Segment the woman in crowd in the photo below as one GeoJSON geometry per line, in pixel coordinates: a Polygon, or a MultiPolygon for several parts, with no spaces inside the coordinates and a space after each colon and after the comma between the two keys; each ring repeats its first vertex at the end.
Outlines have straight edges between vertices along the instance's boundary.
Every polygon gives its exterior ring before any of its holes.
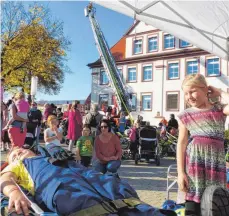
{"type": "Polygon", "coordinates": [[[82,121],[82,117],[79,110],[77,108],[77,103],[74,103],[69,111],[68,118],[68,134],[67,136],[70,141],[69,144],[68,150],[71,152],[74,144],[78,139],[81,136],[82,132],[82,127],[83,123],[82,121]]]}
{"type": "Polygon", "coordinates": [[[28,122],[28,118],[24,118],[17,115],[18,110],[23,110],[23,112],[28,109],[29,111],[29,106],[28,102],[25,101],[25,96],[23,92],[20,92],[16,94],[14,98],[14,101],[17,102],[17,107],[15,103],[13,103],[10,107],[10,118],[8,119],[13,119],[13,121],[9,124],[8,135],[9,133],[9,138],[13,147],[16,146],[20,147],[25,144],[24,143],[26,135],[27,130],[26,127],[26,122],[28,122]]]}
{"type": "Polygon", "coordinates": [[[114,173],[116,173],[121,164],[121,160],[122,152],[120,141],[118,137],[114,134],[110,133],[111,129],[109,122],[109,121],[104,119],[100,122],[100,126],[101,134],[97,136],[94,143],[95,147],[96,157],[98,160],[95,166],[95,170],[99,171],[100,172],[105,173],[108,171],[114,173]]]}
{"type": "Polygon", "coordinates": [[[1,128],[2,126],[1,131],[1,151],[7,151],[5,150],[9,149],[9,141],[8,134],[7,130],[2,130],[6,125],[8,121],[8,106],[3,102],[2,101],[1,108],[1,128]]]}

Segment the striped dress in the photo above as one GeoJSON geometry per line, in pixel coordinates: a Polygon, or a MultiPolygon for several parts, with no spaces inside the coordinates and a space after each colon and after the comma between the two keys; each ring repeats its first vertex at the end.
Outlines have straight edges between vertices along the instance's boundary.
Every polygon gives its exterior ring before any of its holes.
{"type": "Polygon", "coordinates": [[[191,141],[188,145],[186,151],[186,167],[185,167],[189,182],[188,191],[186,195],[186,200],[192,201],[200,203],[202,195],[206,187],[210,185],[217,185],[225,187],[226,183],[226,166],[225,161],[224,138],[224,128],[226,119],[226,115],[223,114],[223,105],[218,103],[213,105],[213,107],[209,109],[203,109],[203,110],[192,107],[185,110],[178,115],[179,118],[189,131],[191,136],[191,141]]]}

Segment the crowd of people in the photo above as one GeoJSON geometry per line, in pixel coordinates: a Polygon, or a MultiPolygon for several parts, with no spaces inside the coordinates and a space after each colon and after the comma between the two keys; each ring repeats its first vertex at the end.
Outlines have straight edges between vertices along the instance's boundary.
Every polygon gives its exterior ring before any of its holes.
{"type": "MultiPolygon", "coordinates": [[[[191,106],[178,114],[178,122],[175,118],[175,115],[171,113],[169,122],[164,117],[159,124],[161,134],[168,132],[173,135],[178,134],[177,155],[178,179],[178,185],[180,190],[186,193],[185,201],[186,215],[201,215],[200,203],[203,194],[206,188],[211,185],[216,185],[224,188],[226,183],[226,167],[224,143],[224,131],[226,116],[229,116],[229,103],[223,104],[219,102],[213,104],[210,99],[216,97],[221,97],[225,101],[229,101],[229,94],[212,86],[208,86],[204,76],[199,74],[187,76],[183,82],[182,86],[186,102],[191,106]]],[[[6,103],[2,103],[2,126],[3,148],[8,148],[10,142],[13,147],[22,147],[25,142],[28,127],[34,127],[36,132],[36,141],[39,142],[39,134],[42,126],[44,129],[44,137],[45,145],[53,144],[60,147],[63,140],[63,128],[60,127],[62,121],[67,118],[68,122],[66,139],[69,139],[68,150],[73,151],[74,144],[76,147],[76,158],[83,166],[87,167],[92,163],[94,169],[99,172],[104,174],[108,172],[116,173],[121,165],[121,160],[122,152],[120,140],[116,134],[116,132],[124,133],[125,129],[128,124],[128,120],[124,112],[116,113],[110,108],[106,110],[106,114],[102,115],[99,111],[98,105],[93,104],[83,120],[79,110],[77,108],[78,103],[69,104],[67,112],[62,113],[62,110],[54,105],[45,104],[43,114],[37,109],[37,105],[34,101],[30,104],[25,100],[25,96],[23,92],[16,93],[14,98],[6,103]]],[[[139,125],[139,118],[130,129],[128,135],[132,144],[130,147],[136,150],[136,143],[139,125]]]]}

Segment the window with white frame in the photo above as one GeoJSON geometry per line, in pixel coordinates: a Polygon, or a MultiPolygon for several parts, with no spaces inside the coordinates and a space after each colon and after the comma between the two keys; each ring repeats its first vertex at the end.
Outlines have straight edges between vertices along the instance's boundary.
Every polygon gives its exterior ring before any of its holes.
{"type": "Polygon", "coordinates": [[[132,68],[128,68],[128,80],[127,78],[128,82],[136,82],[136,67],[130,67],[132,68]]]}
{"type": "Polygon", "coordinates": [[[165,36],[164,34],[164,49],[168,49],[176,47],[175,46],[175,37],[174,36],[170,34],[166,34],[165,36]]]}
{"type": "Polygon", "coordinates": [[[187,47],[191,45],[190,43],[183,40],[180,40],[180,47],[183,48],[187,47]]]}
{"type": "Polygon", "coordinates": [[[178,105],[179,99],[179,93],[177,92],[167,92],[166,98],[167,102],[167,111],[174,110],[179,110],[179,103],[178,105]]]}
{"type": "Polygon", "coordinates": [[[152,80],[152,71],[153,73],[152,69],[152,65],[145,65],[147,66],[143,66],[143,81],[148,81],[152,80]]]}
{"type": "Polygon", "coordinates": [[[207,71],[207,76],[216,76],[220,75],[220,67],[219,58],[213,58],[211,59],[207,59],[206,62],[207,60],[206,64],[208,65],[206,65],[207,71]]]}
{"type": "Polygon", "coordinates": [[[152,108],[152,95],[150,94],[145,94],[143,95],[142,96],[142,110],[147,111],[147,110],[151,110],[152,108]]]}
{"type": "Polygon", "coordinates": [[[137,95],[136,94],[132,94],[131,97],[132,97],[131,100],[131,105],[132,111],[136,111],[137,107],[137,95]]]}
{"type": "Polygon", "coordinates": [[[109,95],[107,94],[100,94],[99,97],[99,103],[101,109],[102,107],[103,106],[108,106],[109,95]]]}
{"type": "Polygon", "coordinates": [[[198,60],[194,60],[192,61],[188,61],[186,62],[187,66],[187,75],[193,74],[197,74],[199,72],[198,69],[198,60]]]}
{"type": "Polygon", "coordinates": [[[168,79],[175,79],[179,78],[179,63],[168,63],[168,79]]]}
{"type": "Polygon", "coordinates": [[[100,84],[105,85],[103,84],[108,84],[109,82],[109,80],[105,71],[101,71],[100,74],[100,84]]]}
{"type": "Polygon", "coordinates": [[[134,40],[134,54],[137,54],[142,52],[142,39],[138,39],[134,40]]]}
{"type": "Polygon", "coordinates": [[[149,37],[148,40],[148,52],[156,51],[158,48],[158,37],[156,36],[152,36],[154,37],[149,37]]]}

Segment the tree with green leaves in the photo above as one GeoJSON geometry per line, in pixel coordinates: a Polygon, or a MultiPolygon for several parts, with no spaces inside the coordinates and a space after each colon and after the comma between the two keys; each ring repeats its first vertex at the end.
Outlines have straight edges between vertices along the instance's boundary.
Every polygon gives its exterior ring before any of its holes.
{"type": "Polygon", "coordinates": [[[7,90],[17,87],[21,87],[28,94],[30,90],[31,80],[31,76],[38,76],[39,90],[48,94],[54,94],[58,93],[64,80],[64,74],[70,72],[65,63],[67,59],[66,54],[68,50],[70,43],[63,33],[63,22],[56,20],[52,20],[51,14],[49,9],[37,4],[32,5],[26,10],[22,2],[6,2],[2,2],[1,37],[1,76],[5,78],[5,86],[7,90]]]}

